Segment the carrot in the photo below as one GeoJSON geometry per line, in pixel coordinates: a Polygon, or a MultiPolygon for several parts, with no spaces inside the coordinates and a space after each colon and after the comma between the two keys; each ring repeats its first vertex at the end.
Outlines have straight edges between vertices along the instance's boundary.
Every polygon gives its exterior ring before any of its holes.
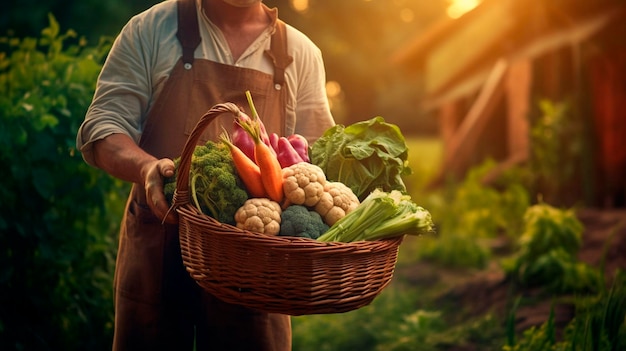
{"type": "Polygon", "coordinates": [[[284,194],[283,191],[283,187],[282,168],[276,156],[272,151],[269,146],[262,142],[255,143],[255,157],[256,161],[259,166],[261,173],[264,187],[267,192],[270,199],[280,203],[283,199],[284,194]]]}
{"type": "Polygon", "coordinates": [[[276,154],[272,151],[271,147],[264,143],[261,137],[260,120],[255,109],[249,92],[245,92],[252,112],[253,112],[253,118],[247,121],[241,121],[239,122],[242,127],[252,138],[254,142],[254,155],[256,163],[260,169],[262,182],[269,198],[272,200],[280,203],[283,199],[284,194],[283,189],[283,185],[282,168],[277,158],[276,154]]]}
{"type": "Polygon", "coordinates": [[[229,147],[233,162],[240,178],[243,182],[249,195],[254,198],[266,198],[268,195],[263,184],[261,173],[259,166],[251,159],[238,147],[233,143],[226,131],[224,131],[220,136],[221,141],[229,147]]]}

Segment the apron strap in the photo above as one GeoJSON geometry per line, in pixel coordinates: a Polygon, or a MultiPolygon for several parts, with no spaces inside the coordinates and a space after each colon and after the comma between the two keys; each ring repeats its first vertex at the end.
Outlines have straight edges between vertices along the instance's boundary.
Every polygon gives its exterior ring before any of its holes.
{"type": "Polygon", "coordinates": [[[286,24],[281,20],[277,18],[276,25],[276,29],[271,39],[270,49],[265,51],[265,52],[274,64],[274,81],[277,91],[285,82],[285,70],[293,61],[293,57],[289,56],[287,50],[287,46],[286,24]]]}
{"type": "MultiPolygon", "coordinates": [[[[187,70],[194,59],[194,51],[201,41],[197,17],[197,10],[194,0],[178,0],[178,26],[177,37],[182,46],[183,52],[182,60],[187,70]]],[[[265,52],[272,62],[274,67],[274,82],[277,89],[281,89],[285,82],[285,69],[293,62],[293,58],[288,55],[287,48],[286,24],[282,20],[276,19],[276,29],[271,39],[270,49],[265,52]]]]}
{"type": "Polygon", "coordinates": [[[182,46],[183,51],[183,55],[182,59],[186,69],[189,69],[194,59],[194,52],[196,48],[200,43],[201,39],[199,31],[195,1],[191,0],[177,0],[178,14],[178,26],[177,37],[182,46]]]}

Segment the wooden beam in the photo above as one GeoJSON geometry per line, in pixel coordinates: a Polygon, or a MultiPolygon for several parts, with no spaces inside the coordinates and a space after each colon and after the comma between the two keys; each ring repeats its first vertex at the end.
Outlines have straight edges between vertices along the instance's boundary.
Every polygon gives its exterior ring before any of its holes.
{"type": "Polygon", "coordinates": [[[468,113],[446,147],[443,164],[444,170],[456,173],[463,173],[469,165],[467,161],[475,150],[478,140],[488,124],[489,120],[493,117],[493,112],[501,99],[504,95],[505,80],[508,64],[506,60],[500,59],[493,67],[489,76],[481,90],[477,99],[470,109],[468,113]]]}
{"type": "Polygon", "coordinates": [[[518,61],[511,65],[508,71],[506,81],[507,107],[507,144],[509,156],[518,155],[523,159],[528,157],[530,145],[529,140],[530,131],[529,118],[532,78],[532,65],[530,59],[518,61]]]}

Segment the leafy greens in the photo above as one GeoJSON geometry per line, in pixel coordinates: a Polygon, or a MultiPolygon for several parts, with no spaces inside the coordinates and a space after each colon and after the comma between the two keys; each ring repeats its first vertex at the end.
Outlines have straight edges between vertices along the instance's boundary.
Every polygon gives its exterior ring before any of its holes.
{"type": "Polygon", "coordinates": [[[310,152],[311,162],[319,166],[324,172],[328,180],[341,182],[349,186],[361,201],[375,189],[386,191],[397,190],[406,193],[406,188],[402,176],[411,174],[411,170],[408,165],[408,149],[405,139],[398,126],[384,121],[383,117],[378,116],[368,120],[357,122],[348,126],[339,124],[327,129],[323,135],[311,145],[310,152]]]}

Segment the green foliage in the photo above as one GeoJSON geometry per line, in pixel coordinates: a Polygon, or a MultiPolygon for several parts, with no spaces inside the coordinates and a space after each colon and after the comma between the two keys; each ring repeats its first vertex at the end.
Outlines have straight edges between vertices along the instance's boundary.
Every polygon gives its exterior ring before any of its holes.
{"type": "Polygon", "coordinates": [[[376,349],[383,351],[406,351],[419,349],[426,351],[438,350],[433,340],[438,334],[445,330],[446,325],[440,312],[417,310],[404,316],[401,322],[392,327],[383,331],[383,339],[376,349]]]}
{"type": "Polygon", "coordinates": [[[338,314],[301,316],[292,318],[293,330],[293,349],[303,351],[357,350],[368,351],[374,350],[382,333],[393,325],[401,322],[404,315],[412,312],[416,297],[413,292],[392,289],[388,289],[376,298],[370,305],[354,311],[338,314]]]}
{"type": "Polygon", "coordinates": [[[111,35],[119,30],[132,14],[136,13],[154,4],[156,1],[144,0],[135,0],[131,1],[117,0],[97,1],[49,0],[44,2],[33,0],[21,0],[19,1],[11,1],[8,10],[0,12],[0,35],[12,33],[30,37],[36,36],[47,23],[48,14],[52,13],[62,28],[72,28],[88,38],[91,43],[104,35],[111,35]]]}
{"type": "Polygon", "coordinates": [[[466,344],[474,342],[495,347],[502,344],[502,330],[497,319],[490,314],[473,319],[469,319],[458,325],[450,325],[444,312],[422,307],[427,301],[422,292],[414,288],[406,289],[397,285],[393,285],[377,297],[370,306],[342,314],[316,315],[293,317],[293,349],[301,351],[313,350],[317,351],[346,350],[377,351],[444,350],[453,345],[461,347],[466,344]]]}
{"type": "Polygon", "coordinates": [[[518,351],[549,350],[554,351],[566,349],[557,348],[556,341],[556,334],[554,320],[554,314],[552,310],[548,320],[539,327],[532,327],[524,331],[522,339],[514,345],[505,345],[503,348],[504,351],[518,351]]]}
{"type": "Polygon", "coordinates": [[[0,114],[0,157],[7,168],[0,189],[0,313],[0,349],[58,349],[69,350],[86,349],[95,350],[108,348],[112,327],[112,273],[115,257],[117,216],[125,195],[126,187],[85,164],[75,146],[76,132],[91,99],[101,62],[109,47],[106,40],[96,47],[87,47],[81,39],[74,46],[65,43],[76,39],[76,33],[69,31],[63,34],[54,18],[50,16],[50,24],[38,38],[0,37],[0,114]]]}
{"type": "Polygon", "coordinates": [[[410,350],[409,346],[422,343],[420,350],[429,350],[423,343],[428,337],[436,331],[441,331],[445,329],[445,323],[440,313],[418,310],[414,307],[419,299],[419,295],[414,290],[388,289],[376,298],[371,305],[362,308],[351,312],[339,314],[300,316],[292,318],[293,322],[293,349],[302,351],[359,350],[363,351],[388,350],[410,350]]]}
{"type": "Polygon", "coordinates": [[[438,236],[433,238],[429,237],[423,237],[418,249],[418,257],[424,260],[439,264],[445,267],[456,268],[484,268],[492,257],[491,251],[475,238],[472,238],[469,233],[462,232],[462,233],[447,232],[441,227],[437,227],[442,229],[437,232],[438,236]]]}
{"type": "Polygon", "coordinates": [[[431,203],[425,205],[431,210],[433,218],[439,221],[437,225],[438,237],[434,240],[425,241],[419,254],[422,258],[451,267],[470,267],[483,268],[491,257],[490,249],[484,245],[488,240],[503,234],[509,237],[514,237],[518,236],[523,224],[523,215],[529,205],[529,195],[524,185],[524,173],[516,169],[511,170],[502,177],[496,185],[485,184],[482,179],[497,165],[491,160],[486,160],[483,164],[472,169],[460,184],[450,184],[444,193],[438,198],[431,199],[431,203]]]}
{"type": "Polygon", "coordinates": [[[624,350],[626,346],[626,277],[623,272],[619,272],[610,290],[591,297],[578,297],[576,301],[577,309],[575,318],[570,321],[564,329],[562,338],[558,341],[553,313],[540,327],[532,327],[524,331],[521,339],[517,342],[510,342],[503,347],[504,351],[541,351],[545,350],[560,351],[580,350],[611,351],[624,350]]]}
{"type": "Polygon", "coordinates": [[[533,184],[537,193],[542,194],[544,200],[552,204],[566,203],[568,198],[572,197],[572,192],[576,195],[574,190],[580,191],[579,183],[574,182],[576,176],[580,176],[584,155],[583,148],[585,141],[581,123],[573,111],[569,102],[554,102],[547,100],[541,100],[538,107],[540,115],[532,126],[530,134],[531,152],[530,167],[533,171],[533,184]],[[575,189],[570,189],[574,183],[575,189]]]}
{"type": "Polygon", "coordinates": [[[494,348],[501,343],[502,330],[497,319],[489,313],[476,318],[470,318],[457,325],[450,325],[446,320],[446,315],[440,311],[417,310],[404,316],[400,323],[390,325],[386,330],[382,331],[382,339],[375,349],[379,351],[445,350],[455,347],[461,349],[470,343],[478,344],[486,348],[494,348]]]}
{"type": "Polygon", "coordinates": [[[545,100],[539,101],[539,108],[542,115],[533,125],[531,132],[531,136],[533,144],[532,152],[533,168],[541,178],[551,179],[555,182],[562,182],[573,173],[571,162],[564,162],[563,157],[571,156],[576,150],[562,140],[564,136],[568,136],[572,127],[570,122],[571,118],[568,114],[569,105],[565,103],[555,103],[545,100]]]}
{"type": "Polygon", "coordinates": [[[571,292],[596,291],[600,286],[600,275],[598,271],[577,260],[576,256],[581,245],[583,226],[576,216],[573,210],[562,210],[543,203],[528,208],[524,217],[525,223],[524,231],[518,242],[519,249],[514,258],[504,261],[504,267],[510,276],[524,286],[540,286],[551,292],[571,292]]]}
{"type": "Polygon", "coordinates": [[[471,169],[463,181],[458,185],[450,187],[448,205],[440,210],[456,214],[452,216],[445,216],[445,221],[441,226],[447,226],[451,231],[460,232],[465,231],[478,238],[493,238],[502,233],[512,237],[518,236],[522,225],[522,217],[530,203],[529,194],[525,188],[521,170],[513,169],[504,175],[497,184],[485,184],[482,179],[498,165],[493,160],[487,159],[482,164],[471,169]]]}

